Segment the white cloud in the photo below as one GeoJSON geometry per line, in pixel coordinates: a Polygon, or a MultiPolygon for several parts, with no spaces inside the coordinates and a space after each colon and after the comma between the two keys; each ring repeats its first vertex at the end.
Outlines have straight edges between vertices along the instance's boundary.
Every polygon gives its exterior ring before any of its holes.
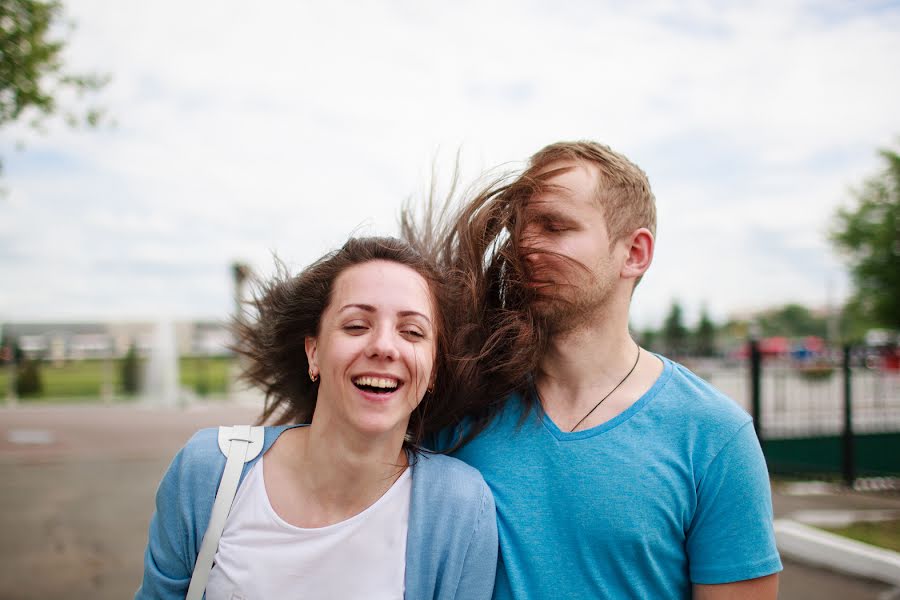
{"type": "Polygon", "coordinates": [[[834,206],[847,200],[847,187],[878,167],[874,148],[891,144],[900,127],[900,83],[888,74],[900,71],[900,9],[792,2],[718,3],[459,3],[447,5],[415,3],[205,2],[79,0],[66,5],[76,23],[68,58],[77,69],[107,71],[115,77],[101,98],[119,124],[113,131],[72,132],[55,126],[46,138],[16,128],[8,139],[27,138],[24,154],[0,143],[12,194],[0,207],[0,278],[9,283],[0,295],[1,318],[155,316],[160,312],[221,317],[231,308],[228,263],[245,259],[264,272],[270,271],[272,249],[298,268],[342,241],[350,231],[393,233],[400,202],[425,190],[435,154],[446,177],[456,149],[462,146],[464,174],[527,157],[545,143],[568,138],[597,138],[626,153],[648,171],[660,204],[660,239],[656,263],[636,296],[635,320],[643,325],[659,322],[671,298],[679,297],[694,313],[704,301],[717,314],[791,299],[820,305],[827,279],[845,280],[823,237],[834,206]]]}

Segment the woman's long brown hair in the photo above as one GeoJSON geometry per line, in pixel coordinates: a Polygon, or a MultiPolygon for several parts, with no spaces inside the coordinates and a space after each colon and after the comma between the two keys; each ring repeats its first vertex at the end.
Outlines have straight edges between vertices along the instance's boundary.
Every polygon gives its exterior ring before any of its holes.
{"type": "Polygon", "coordinates": [[[310,422],[316,405],[318,386],[308,375],[309,366],[305,348],[305,338],[318,335],[322,316],[330,301],[335,280],[346,268],[376,260],[385,260],[410,267],[426,280],[434,306],[436,345],[434,385],[411,414],[405,444],[406,448],[417,449],[424,436],[437,431],[458,419],[457,407],[449,401],[455,394],[455,380],[450,376],[448,330],[445,308],[450,305],[444,279],[433,263],[409,244],[396,238],[378,237],[350,238],[340,249],[324,256],[295,276],[289,274],[283,263],[277,262],[277,273],[271,280],[255,283],[253,299],[247,303],[255,314],[236,320],[233,324],[235,339],[233,348],[241,358],[241,379],[265,392],[265,405],[258,422],[281,424],[310,422]]]}
{"type": "Polygon", "coordinates": [[[437,265],[444,278],[449,302],[445,312],[452,332],[448,339],[451,354],[448,366],[454,383],[452,403],[458,414],[467,417],[451,446],[442,450],[450,452],[466,444],[487,427],[510,393],[518,391],[529,397],[531,377],[546,346],[546,328],[528,308],[530,292],[523,284],[525,278],[519,245],[523,200],[531,196],[542,185],[539,180],[524,176],[501,175],[495,178],[469,199],[456,205],[457,180],[455,176],[447,200],[437,200],[434,188],[423,206],[415,207],[408,203],[401,213],[401,237],[437,265]]]}

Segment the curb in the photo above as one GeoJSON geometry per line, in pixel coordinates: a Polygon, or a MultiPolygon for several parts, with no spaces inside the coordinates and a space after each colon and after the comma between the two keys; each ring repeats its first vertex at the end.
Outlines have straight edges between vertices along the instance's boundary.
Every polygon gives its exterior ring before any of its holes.
{"type": "Polygon", "coordinates": [[[866,544],[799,523],[790,519],[775,519],[774,526],[777,546],[783,556],[811,565],[824,567],[852,575],[876,580],[895,585],[900,585],[900,553],[866,544]]]}

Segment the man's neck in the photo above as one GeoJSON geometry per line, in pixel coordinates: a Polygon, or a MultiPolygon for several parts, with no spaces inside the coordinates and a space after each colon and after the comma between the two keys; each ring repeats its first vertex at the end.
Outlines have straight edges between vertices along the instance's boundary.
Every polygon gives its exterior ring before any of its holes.
{"type": "Polygon", "coordinates": [[[617,382],[634,361],[636,346],[628,331],[627,314],[619,318],[606,314],[595,318],[587,319],[585,324],[576,329],[554,335],[540,363],[538,378],[550,380],[561,386],[575,391],[587,388],[606,385],[614,380],[617,382]]]}
{"type": "Polygon", "coordinates": [[[640,348],[629,335],[627,309],[617,315],[608,313],[586,319],[584,325],[575,330],[555,335],[540,363],[535,379],[543,410],[562,431],[589,429],[607,421],[627,409],[653,386],[663,370],[662,361],[640,348]]]}

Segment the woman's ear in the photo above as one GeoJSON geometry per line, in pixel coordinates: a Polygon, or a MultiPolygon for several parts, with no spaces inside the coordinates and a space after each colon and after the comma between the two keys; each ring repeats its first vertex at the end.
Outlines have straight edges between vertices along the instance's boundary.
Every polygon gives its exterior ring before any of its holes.
{"type": "Polygon", "coordinates": [[[317,381],[320,372],[317,360],[317,339],[314,337],[305,337],[305,350],[309,367],[309,376],[312,381],[317,381]]]}

